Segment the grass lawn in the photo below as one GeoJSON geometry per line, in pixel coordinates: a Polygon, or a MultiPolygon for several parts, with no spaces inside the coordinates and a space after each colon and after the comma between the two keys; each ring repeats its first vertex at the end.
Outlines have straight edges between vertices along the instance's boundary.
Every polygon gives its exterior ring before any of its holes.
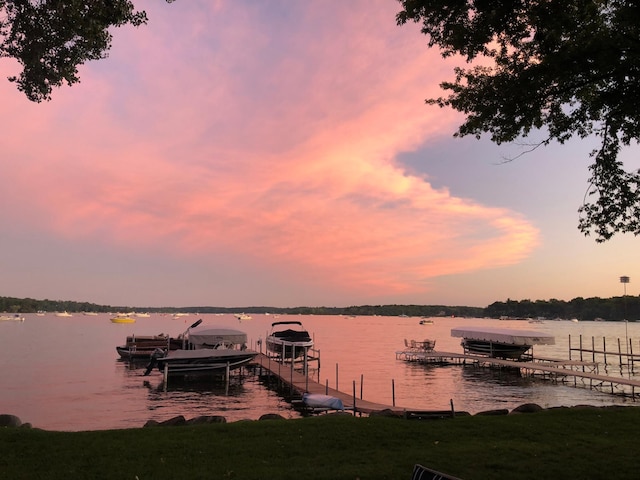
{"type": "Polygon", "coordinates": [[[634,407],[552,409],[536,413],[502,416],[468,416],[436,420],[408,420],[380,417],[325,416],[290,420],[245,421],[236,423],[82,432],[57,432],[20,428],[0,428],[0,479],[117,479],[121,480],[200,479],[409,479],[415,462],[463,479],[634,479],[640,477],[639,434],[640,408],[634,407]]]}

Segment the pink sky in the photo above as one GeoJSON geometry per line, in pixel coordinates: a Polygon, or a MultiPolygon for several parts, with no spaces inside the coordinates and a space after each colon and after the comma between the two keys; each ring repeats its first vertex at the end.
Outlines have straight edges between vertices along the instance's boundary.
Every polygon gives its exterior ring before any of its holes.
{"type": "MultiPolygon", "coordinates": [[[[1,281],[3,296],[80,300],[106,304],[144,306],[345,305],[371,303],[431,303],[483,305],[507,298],[571,298],[571,292],[547,293],[534,283],[520,292],[505,289],[505,271],[526,279],[522,267],[541,251],[550,251],[546,240],[558,226],[550,222],[550,231],[520,200],[490,199],[486,192],[514,188],[498,181],[503,174],[477,177],[468,152],[463,156],[451,135],[460,120],[453,112],[425,106],[424,99],[438,93],[438,82],[450,78],[452,64],[431,51],[415,26],[398,28],[393,20],[399,5],[389,1],[320,1],[307,2],[193,1],[148,6],[149,26],[116,30],[110,58],[83,66],[80,85],[58,89],[48,104],[31,104],[9,82],[0,83],[4,160],[0,165],[5,200],[0,219],[12,232],[4,238],[0,266],[15,275],[1,281]],[[429,164],[438,145],[438,161],[447,159],[446,173],[438,172],[435,187],[429,164]],[[420,152],[426,161],[409,166],[402,160],[407,152],[420,152]],[[449,282],[465,288],[453,294],[449,282]],[[484,194],[474,191],[481,182],[484,194]]],[[[591,251],[594,240],[584,240],[576,230],[577,218],[561,228],[591,251]]],[[[0,61],[0,79],[16,71],[11,60],[0,61]]],[[[618,295],[614,271],[607,292],[574,295],[618,295]]],[[[572,193],[585,188],[586,168],[583,162],[575,169],[583,174],[572,193]]],[[[574,215],[582,197],[565,198],[574,215]]],[[[543,190],[550,185],[534,174],[529,177],[543,190]]],[[[528,176],[528,164],[518,174],[528,176]]],[[[495,166],[495,158],[481,164],[495,166]]],[[[633,269],[619,272],[633,277],[633,269]]]]}

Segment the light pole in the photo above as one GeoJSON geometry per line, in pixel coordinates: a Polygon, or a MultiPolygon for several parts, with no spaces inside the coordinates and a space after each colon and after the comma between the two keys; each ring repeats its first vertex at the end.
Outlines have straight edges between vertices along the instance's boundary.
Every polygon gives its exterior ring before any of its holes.
{"type": "Polygon", "coordinates": [[[620,281],[623,285],[624,292],[623,297],[624,312],[624,316],[623,320],[625,323],[626,349],[628,355],[629,352],[628,328],[628,322],[626,318],[627,314],[626,299],[626,286],[630,281],[630,276],[621,276],[620,281]]]}

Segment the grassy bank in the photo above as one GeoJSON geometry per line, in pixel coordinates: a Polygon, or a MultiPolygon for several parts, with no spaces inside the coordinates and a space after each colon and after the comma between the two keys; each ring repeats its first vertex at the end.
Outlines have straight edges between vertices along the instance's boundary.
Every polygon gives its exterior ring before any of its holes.
{"type": "Polygon", "coordinates": [[[537,479],[541,478],[574,479],[637,478],[640,473],[640,458],[638,454],[638,428],[640,424],[640,407],[593,409],[554,409],[532,414],[501,416],[479,416],[423,421],[375,417],[328,416],[291,420],[276,420],[175,427],[163,427],[87,432],[52,432],[33,429],[0,429],[0,479],[107,479],[130,480],[189,479],[409,479],[415,462],[466,479],[537,479]]]}

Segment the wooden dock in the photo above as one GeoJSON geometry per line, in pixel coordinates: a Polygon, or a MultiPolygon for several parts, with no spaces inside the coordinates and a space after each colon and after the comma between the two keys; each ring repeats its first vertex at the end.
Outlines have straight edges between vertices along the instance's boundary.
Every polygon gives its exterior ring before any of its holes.
{"type": "Polygon", "coordinates": [[[355,386],[352,394],[347,393],[331,388],[327,385],[320,384],[296,368],[290,363],[283,363],[261,353],[254,360],[255,364],[266,370],[273,376],[300,395],[306,393],[328,395],[340,399],[347,410],[351,410],[355,413],[370,414],[374,412],[389,411],[393,414],[407,416],[414,416],[418,415],[436,417],[454,416],[454,411],[427,411],[415,408],[401,407],[376,403],[357,398],[355,391],[355,386]]]}
{"type": "MultiPolygon", "coordinates": [[[[599,363],[595,361],[569,360],[528,356],[519,361],[503,359],[471,354],[422,350],[411,348],[396,352],[396,359],[405,361],[436,365],[470,365],[485,368],[503,368],[518,369],[523,375],[540,376],[555,383],[587,388],[610,394],[631,397],[634,401],[640,392],[640,379],[603,375],[599,373],[599,363]]],[[[293,392],[301,396],[305,393],[328,395],[340,399],[345,407],[355,413],[370,414],[375,412],[388,411],[393,414],[406,416],[440,417],[455,416],[454,409],[443,411],[426,411],[415,407],[389,405],[372,402],[357,397],[355,380],[352,392],[346,393],[319,383],[305,373],[307,367],[300,369],[290,362],[282,362],[276,358],[260,353],[254,360],[255,364],[266,371],[293,392]]]]}
{"type": "Polygon", "coordinates": [[[541,376],[557,383],[570,384],[586,387],[606,393],[629,396],[635,400],[636,396],[636,390],[640,391],[640,380],[635,378],[614,377],[599,374],[597,362],[530,357],[522,361],[501,359],[484,356],[458,353],[432,351],[428,352],[412,350],[396,351],[396,358],[410,362],[415,362],[429,364],[448,364],[473,365],[490,368],[511,368],[518,369],[525,374],[541,376]]]}

